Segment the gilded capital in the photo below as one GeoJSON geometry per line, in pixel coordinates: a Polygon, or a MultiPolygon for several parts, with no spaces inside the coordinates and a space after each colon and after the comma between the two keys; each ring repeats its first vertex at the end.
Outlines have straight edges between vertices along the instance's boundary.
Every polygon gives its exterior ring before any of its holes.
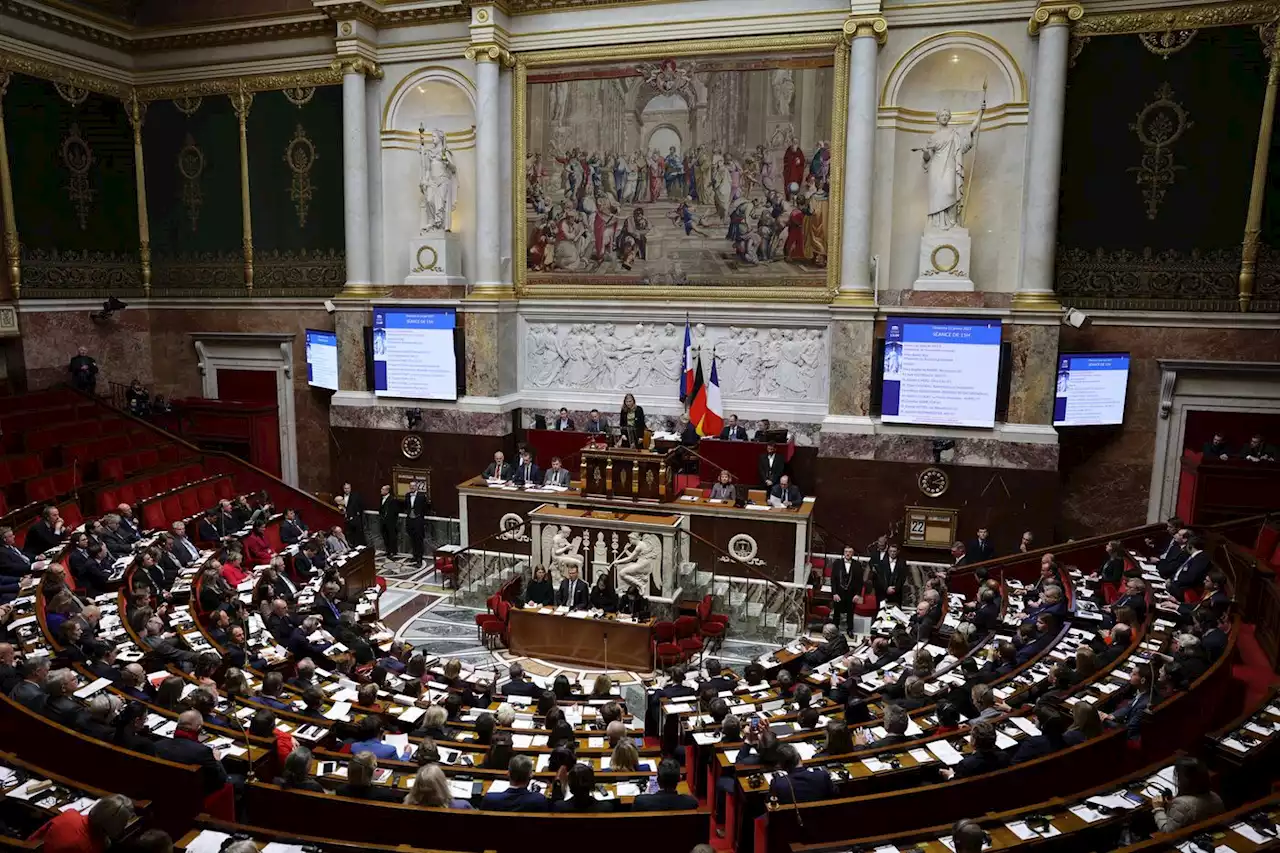
{"type": "Polygon", "coordinates": [[[1039,6],[1030,18],[1028,25],[1028,34],[1034,37],[1039,34],[1041,29],[1048,26],[1067,26],[1083,17],[1084,11],[1082,5],[1071,3],[1053,4],[1039,6]]]}
{"type": "Polygon", "coordinates": [[[887,39],[888,24],[884,17],[875,16],[871,17],[852,17],[846,20],[843,25],[843,31],[846,42],[857,38],[874,37],[879,45],[883,46],[887,39]]]}
{"type": "Polygon", "coordinates": [[[465,58],[477,63],[486,62],[495,62],[510,68],[514,65],[514,57],[508,50],[496,44],[489,43],[487,44],[473,44],[464,51],[465,58]]]}
{"type": "Polygon", "coordinates": [[[7,92],[7,88],[11,80],[11,72],[7,70],[0,70],[0,99],[3,99],[7,92]]]}
{"type": "Polygon", "coordinates": [[[383,71],[378,63],[364,57],[356,55],[347,55],[335,58],[331,64],[332,70],[341,74],[357,74],[379,80],[383,78],[383,71]]]}
{"type": "Polygon", "coordinates": [[[127,118],[134,132],[135,138],[139,136],[144,123],[148,105],[146,101],[139,100],[136,91],[130,93],[128,98],[124,100],[127,118]]]}
{"type": "Polygon", "coordinates": [[[242,86],[235,91],[231,92],[228,96],[233,106],[233,110],[242,126],[247,121],[254,97],[253,93],[246,90],[242,86]]]}

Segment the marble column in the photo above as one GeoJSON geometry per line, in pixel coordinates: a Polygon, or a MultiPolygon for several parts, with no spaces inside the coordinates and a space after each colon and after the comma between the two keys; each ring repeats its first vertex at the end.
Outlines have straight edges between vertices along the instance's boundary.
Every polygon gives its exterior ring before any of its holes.
{"type": "Polygon", "coordinates": [[[869,417],[875,340],[874,339],[874,311],[854,312],[844,311],[837,314],[834,308],[830,326],[829,411],[832,415],[860,417],[869,417]]]}
{"type": "Polygon", "coordinates": [[[370,275],[373,282],[379,285],[387,284],[385,265],[385,256],[383,216],[383,197],[380,138],[381,134],[381,83],[376,78],[366,81],[366,126],[368,183],[368,198],[370,249],[370,275]]]}
{"type": "Polygon", "coordinates": [[[1040,314],[1023,314],[1023,319],[1031,322],[1015,322],[1005,325],[1005,333],[1011,346],[1012,367],[1007,422],[1011,424],[1051,425],[1052,418],[1059,336],[1062,326],[1057,317],[1040,314]]]}
{"type": "Polygon", "coordinates": [[[871,305],[873,301],[871,267],[871,234],[874,169],[874,144],[877,109],[876,83],[878,50],[886,39],[887,25],[883,18],[850,18],[843,27],[850,42],[850,64],[843,181],[840,287],[838,302],[871,305]]]}
{"type": "Polygon", "coordinates": [[[373,75],[378,74],[376,64],[362,57],[338,57],[334,64],[342,71],[343,91],[343,129],[344,221],[346,264],[346,287],[367,286],[370,282],[371,268],[370,263],[369,172],[367,139],[366,74],[373,75]]]}
{"type": "Polygon", "coordinates": [[[513,229],[512,120],[512,73],[500,74],[499,120],[502,130],[499,147],[501,168],[500,196],[501,200],[500,233],[500,277],[505,286],[513,283],[514,267],[513,229]]]}
{"type": "Polygon", "coordinates": [[[509,206],[503,204],[501,196],[501,177],[502,135],[500,77],[501,65],[511,65],[510,53],[495,44],[479,44],[467,49],[466,56],[476,62],[477,115],[476,138],[476,260],[472,296],[492,298],[510,291],[510,285],[503,285],[501,269],[502,245],[501,213],[509,206]]]}
{"type": "Polygon", "coordinates": [[[1041,5],[1032,16],[1028,28],[1030,35],[1039,37],[1029,121],[1030,137],[1027,148],[1026,189],[1022,221],[1021,272],[1013,299],[1014,308],[1049,310],[1060,309],[1054,291],[1055,253],[1070,31],[1071,23],[1083,17],[1083,8],[1078,4],[1041,5]]]}

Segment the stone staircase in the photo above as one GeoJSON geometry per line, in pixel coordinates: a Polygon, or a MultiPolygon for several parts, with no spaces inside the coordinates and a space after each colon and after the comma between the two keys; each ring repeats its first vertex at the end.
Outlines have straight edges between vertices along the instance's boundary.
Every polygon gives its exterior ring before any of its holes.
{"type": "Polygon", "coordinates": [[[728,615],[734,638],[772,642],[792,639],[802,631],[804,588],[788,583],[780,584],[787,593],[779,595],[775,587],[767,582],[755,578],[715,574],[699,569],[696,563],[686,562],[680,566],[679,577],[686,601],[697,601],[707,594],[713,595],[713,610],[728,615]]]}

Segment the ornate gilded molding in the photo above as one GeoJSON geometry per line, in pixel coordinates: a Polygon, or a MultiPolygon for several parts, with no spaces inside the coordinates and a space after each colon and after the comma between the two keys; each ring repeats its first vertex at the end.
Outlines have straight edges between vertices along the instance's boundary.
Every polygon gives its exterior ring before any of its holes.
{"type": "Polygon", "coordinates": [[[1274,0],[1254,0],[1254,2],[1228,2],[1184,8],[1129,12],[1092,12],[1074,25],[1073,30],[1077,36],[1092,36],[1162,32],[1172,30],[1186,30],[1217,26],[1248,25],[1275,21],[1280,12],[1274,0]]]}
{"type": "Polygon", "coordinates": [[[320,8],[333,21],[360,21],[378,28],[400,27],[465,20],[470,18],[469,4],[464,2],[454,4],[412,8],[400,8],[385,5],[379,0],[376,5],[356,0],[352,2],[329,3],[320,8]]]}
{"type": "Polygon", "coordinates": [[[127,40],[125,47],[129,52],[150,52],[193,49],[197,48],[277,41],[327,35],[333,30],[329,18],[317,17],[303,20],[283,21],[245,27],[215,27],[194,32],[148,36],[127,40]]]}
{"type": "Polygon", "coordinates": [[[851,17],[844,22],[842,30],[847,40],[865,37],[874,37],[878,45],[882,46],[886,43],[888,26],[887,22],[883,17],[875,16],[873,17],[851,17]]]}
{"type": "Polygon", "coordinates": [[[316,86],[298,87],[296,86],[283,89],[282,93],[289,102],[300,109],[311,101],[314,97],[317,90],[316,86]]]}
{"type": "Polygon", "coordinates": [[[61,84],[113,96],[123,100],[129,96],[132,87],[124,83],[104,77],[75,71],[56,64],[30,58],[8,51],[0,51],[0,71],[15,72],[61,84]]]}
{"type": "Polygon", "coordinates": [[[308,207],[313,197],[314,191],[311,181],[311,171],[318,156],[314,145],[307,135],[303,126],[299,123],[291,140],[287,145],[283,158],[293,174],[289,194],[295,206],[299,228],[305,228],[307,217],[308,207]]]}
{"type": "Polygon", "coordinates": [[[297,251],[273,251],[261,253],[258,258],[258,285],[263,288],[281,288],[291,294],[295,288],[324,288],[330,293],[336,293],[343,288],[346,277],[346,264],[345,253],[337,250],[301,250],[297,251]]]}
{"type": "Polygon", "coordinates": [[[1238,249],[1219,249],[1206,252],[1145,249],[1141,252],[1129,250],[1090,250],[1059,247],[1056,260],[1055,279],[1056,292],[1064,303],[1079,304],[1081,300],[1128,302],[1164,302],[1176,304],[1211,304],[1234,303],[1237,295],[1237,278],[1241,257],[1238,249]]]}
{"type": "MultiPolygon", "coordinates": [[[[136,91],[139,97],[148,101],[184,99],[189,105],[194,99],[219,95],[229,95],[243,90],[249,93],[341,84],[342,72],[331,65],[321,68],[283,74],[250,75],[239,77],[228,77],[179,83],[139,86],[136,91]]],[[[199,108],[197,103],[192,111],[199,108]]]]}
{"type": "Polygon", "coordinates": [[[88,99],[90,92],[87,88],[68,83],[54,82],[55,90],[62,99],[72,106],[77,107],[81,105],[88,99]]]}
{"type": "Polygon", "coordinates": [[[505,48],[493,43],[473,44],[464,51],[465,58],[476,63],[485,62],[497,62],[507,67],[513,67],[515,63],[513,54],[505,48]]]}
{"type": "Polygon", "coordinates": [[[203,98],[199,96],[185,96],[173,99],[173,104],[180,112],[189,117],[195,114],[199,109],[203,102],[203,98]]]}
{"type": "Polygon", "coordinates": [[[1174,93],[1167,81],[1157,89],[1152,100],[1140,110],[1130,128],[1136,135],[1144,150],[1139,165],[1127,168],[1128,172],[1135,173],[1146,205],[1146,215],[1149,220],[1155,220],[1168,189],[1174,182],[1178,172],[1185,170],[1186,166],[1175,164],[1172,147],[1194,123],[1183,106],[1173,99],[1174,93]]]}
{"type": "Polygon", "coordinates": [[[24,291],[28,296],[36,295],[46,298],[74,298],[113,294],[119,296],[128,291],[141,292],[139,258],[129,253],[116,253],[84,251],[28,250],[23,253],[24,291]]]}
{"type": "Polygon", "coordinates": [[[1165,59],[1183,50],[1192,42],[1199,31],[1194,29],[1167,29],[1159,32],[1139,33],[1139,39],[1144,48],[1153,54],[1165,59]]]}
{"type": "Polygon", "coordinates": [[[1082,19],[1084,15],[1084,7],[1074,3],[1054,4],[1038,6],[1028,22],[1028,34],[1033,37],[1037,35],[1041,29],[1047,26],[1072,25],[1082,19]]]}
{"type": "Polygon", "coordinates": [[[360,74],[380,81],[384,75],[382,67],[376,62],[360,55],[338,56],[331,64],[331,69],[342,77],[348,74],[360,74]]]}

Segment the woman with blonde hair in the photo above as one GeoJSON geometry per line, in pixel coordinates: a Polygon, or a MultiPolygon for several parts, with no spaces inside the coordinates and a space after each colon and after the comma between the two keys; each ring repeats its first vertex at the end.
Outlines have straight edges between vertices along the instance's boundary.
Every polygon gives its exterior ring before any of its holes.
{"type": "Polygon", "coordinates": [[[1088,702],[1082,701],[1075,704],[1072,711],[1073,723],[1063,735],[1064,742],[1069,745],[1074,745],[1098,736],[1103,733],[1103,725],[1098,710],[1088,702]]]}
{"type": "Polygon", "coordinates": [[[613,687],[613,682],[610,676],[602,673],[595,678],[591,693],[591,698],[607,698],[612,695],[613,687]]]}
{"type": "Polygon", "coordinates": [[[439,765],[434,763],[421,766],[415,776],[411,791],[404,797],[403,804],[454,809],[474,809],[469,800],[453,798],[446,777],[439,765]]]}
{"type": "Polygon", "coordinates": [[[608,768],[610,772],[630,772],[647,771],[651,769],[649,765],[640,763],[639,751],[634,741],[629,738],[623,738],[617,744],[612,754],[608,768]]]}

